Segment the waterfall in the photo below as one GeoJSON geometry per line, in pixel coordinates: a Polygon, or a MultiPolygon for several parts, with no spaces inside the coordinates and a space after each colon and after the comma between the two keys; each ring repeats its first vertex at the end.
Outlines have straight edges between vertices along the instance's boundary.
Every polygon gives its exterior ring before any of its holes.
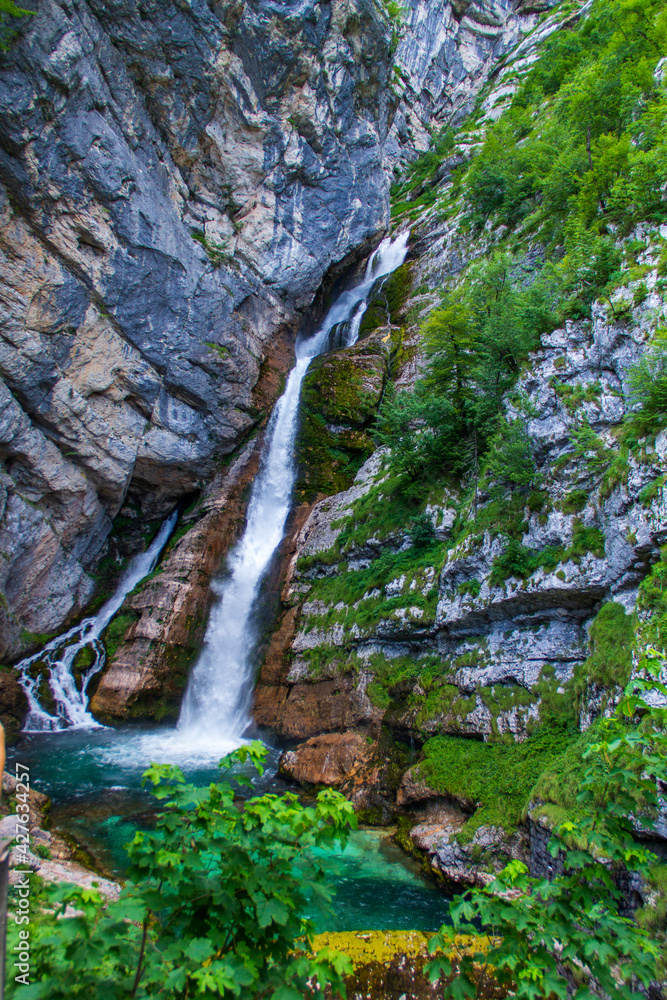
{"type": "Polygon", "coordinates": [[[211,614],[202,650],[190,677],[178,724],[180,734],[201,743],[211,740],[238,743],[250,722],[250,701],[253,687],[252,654],[257,638],[253,628],[253,612],[261,581],[282,538],[289,510],[296,471],[294,453],[301,385],[311,359],[335,346],[351,346],[356,342],[368,299],[377,282],[395,270],[405,259],[409,232],[404,232],[393,240],[385,239],[370,258],[362,282],[338,295],[321,325],[312,337],[297,344],[296,361],[283,394],[276,404],[267,429],[265,448],[250,498],[245,533],[228,557],[228,574],[217,587],[218,601],[211,614]]]}
{"type": "Polygon", "coordinates": [[[131,560],[113,595],[102,607],[96,616],[87,618],[62,635],[50,641],[37,653],[17,664],[16,669],[21,672],[20,682],[29,701],[29,712],[23,732],[54,731],[71,728],[89,728],[100,726],[88,710],[87,690],[91,679],[105,666],[106,654],[100,635],[120,608],[125,598],[143,578],[153,570],[160,554],[172,532],[179,513],[175,510],[164,523],[148,549],[131,560]],[[56,706],[56,715],[51,715],[40,704],[38,691],[41,679],[41,669],[34,677],[29,670],[35,663],[43,663],[49,670],[48,684],[56,706]],[[88,646],[92,650],[93,662],[82,675],[78,686],[72,669],[78,653],[88,646]]]}

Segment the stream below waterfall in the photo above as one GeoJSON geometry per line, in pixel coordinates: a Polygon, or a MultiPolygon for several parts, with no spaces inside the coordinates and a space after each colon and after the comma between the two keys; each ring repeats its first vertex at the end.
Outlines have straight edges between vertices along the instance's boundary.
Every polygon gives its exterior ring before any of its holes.
{"type": "MultiPolygon", "coordinates": [[[[114,595],[95,618],[87,619],[20,665],[31,709],[24,741],[8,756],[30,766],[32,784],[53,797],[53,821],[83,845],[110,874],[123,874],[123,847],[138,824],[149,823],[154,803],[141,789],[141,774],[152,761],[177,763],[191,782],[207,783],[216,777],[219,758],[242,744],[249,727],[253,684],[253,651],[258,639],[254,625],[260,586],[283,536],[291,502],[296,472],[294,456],[301,385],[311,360],[322,352],[355,344],[369,297],[380,281],[403,263],[407,249],[408,232],[383,241],[369,260],[362,280],[338,296],[315,334],[297,343],[296,362],[268,423],[260,468],[252,487],[244,535],[228,554],[226,571],[214,585],[217,599],[211,614],[202,649],[192,671],[176,727],[121,726],[116,728],[100,726],[88,712],[86,690],[90,677],[104,665],[104,651],[99,636],[119,608],[126,594],[153,568],[177,518],[170,517],[147,552],[134,559],[114,595]],[[40,704],[38,683],[29,671],[37,661],[46,663],[54,712],[47,712],[40,704]],[[87,643],[96,652],[93,666],[81,679],[73,676],[75,654],[87,643]]],[[[325,929],[436,929],[447,916],[447,899],[381,831],[356,831],[344,852],[331,852],[332,877],[336,886],[334,928],[329,920],[325,929]]],[[[267,773],[254,784],[257,792],[285,790],[275,776],[278,752],[270,747],[267,773]]]]}

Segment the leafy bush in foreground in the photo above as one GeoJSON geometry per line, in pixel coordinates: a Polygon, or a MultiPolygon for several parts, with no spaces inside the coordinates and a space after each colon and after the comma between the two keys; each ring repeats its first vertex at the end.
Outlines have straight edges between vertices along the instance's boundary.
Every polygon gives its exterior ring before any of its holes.
{"type": "MultiPolygon", "coordinates": [[[[302,913],[331,899],[321,863],[309,848],[346,839],[349,826],[357,825],[352,807],[338,792],[321,791],[314,806],[303,808],[294,794],[256,796],[237,806],[232,785],[225,780],[201,789],[186,783],[178,767],[153,764],[144,777],[164,804],[154,832],[138,831],[128,848],[131,864],[129,879],[118,900],[105,906],[98,892],[73,886],[47,887],[47,906],[54,908],[36,917],[31,926],[31,985],[13,984],[10,994],[23,1000],[81,998],[88,1000],[125,1000],[160,996],[166,1000],[239,997],[302,1000],[308,981],[316,998],[330,982],[335,991],[341,988],[343,972],[349,971],[347,960],[334,953],[309,954],[315,926],[302,913]],[[60,919],[68,903],[78,915],[60,919]]],[[[223,770],[249,759],[261,773],[265,749],[257,742],[221,760],[223,770]]],[[[20,929],[10,920],[9,955],[20,929]]],[[[234,773],[235,782],[249,784],[251,780],[234,773]]]]}

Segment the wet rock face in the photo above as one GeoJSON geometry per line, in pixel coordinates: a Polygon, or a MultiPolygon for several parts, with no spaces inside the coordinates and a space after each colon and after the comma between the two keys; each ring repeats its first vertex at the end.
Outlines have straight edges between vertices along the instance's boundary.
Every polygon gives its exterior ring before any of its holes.
{"type": "Polygon", "coordinates": [[[179,539],[176,535],[168,548],[158,571],[130,594],[113,626],[125,633],[94,689],[90,707],[97,717],[116,719],[132,717],[165,719],[177,717],[190,666],[201,646],[213,593],[210,586],[211,578],[219,569],[224,552],[237,537],[244,525],[242,494],[256,473],[259,459],[258,438],[247,445],[228,471],[217,476],[208,487],[194,514],[197,522],[179,539]]]}
{"type": "Polygon", "coordinates": [[[14,656],[28,648],[21,631],[50,632],[86,605],[93,588],[87,572],[128,492],[151,518],[165,514],[176,499],[202,486],[276,396],[259,400],[252,393],[277,334],[293,334],[303,306],[310,302],[330,265],[378,237],[388,219],[388,186],[383,149],[388,119],[389,28],[371,0],[207,2],[47,0],[0,61],[0,278],[3,288],[3,339],[0,345],[0,376],[5,382],[0,447],[6,467],[0,533],[6,601],[0,614],[1,656],[14,656]]]}

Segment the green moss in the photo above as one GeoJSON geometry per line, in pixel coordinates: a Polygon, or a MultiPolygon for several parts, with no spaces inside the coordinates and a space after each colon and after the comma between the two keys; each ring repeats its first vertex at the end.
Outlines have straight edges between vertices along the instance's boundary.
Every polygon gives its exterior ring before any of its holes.
{"type": "Polygon", "coordinates": [[[530,796],[531,801],[551,804],[561,810],[563,814],[570,818],[577,815],[578,809],[577,797],[581,790],[581,782],[584,770],[588,766],[584,760],[584,754],[589,745],[595,743],[599,736],[598,725],[593,725],[590,729],[575,736],[565,748],[560,756],[547,763],[536,780],[530,796]]]}
{"type": "Polygon", "coordinates": [[[209,341],[205,342],[207,347],[211,350],[215,351],[221,358],[225,358],[229,356],[230,352],[228,347],[209,341]]]}
{"type": "Polygon", "coordinates": [[[561,508],[564,513],[571,514],[579,513],[586,507],[589,500],[589,491],[582,489],[575,489],[567,494],[564,500],[561,508]]]}
{"type": "Polygon", "coordinates": [[[361,466],[375,448],[368,431],[381,398],[387,375],[387,360],[378,344],[369,343],[349,351],[320,356],[312,362],[302,388],[301,420],[297,441],[297,460],[299,468],[297,491],[302,500],[312,500],[318,493],[333,494],[347,489],[361,466]]]}
{"type": "Polygon", "coordinates": [[[362,319],[359,331],[360,340],[366,337],[377,328],[388,325],[399,326],[404,320],[408,301],[413,289],[412,262],[407,261],[394,271],[374,294],[362,319]]]}
{"type": "Polygon", "coordinates": [[[140,617],[139,613],[134,611],[125,611],[115,616],[101,635],[107,652],[107,663],[112,663],[118,648],[125,638],[130,628],[140,617]]]}
{"type": "Polygon", "coordinates": [[[652,643],[661,647],[667,646],[667,545],[661,549],[661,559],[653,565],[650,572],[642,582],[639,589],[638,608],[643,612],[646,619],[643,623],[641,629],[641,637],[643,642],[652,643]]]}
{"type": "Polygon", "coordinates": [[[95,657],[95,652],[91,646],[84,646],[77,654],[72,664],[72,673],[76,676],[88,669],[94,663],[95,657]]]}
{"type": "Polygon", "coordinates": [[[482,743],[450,736],[436,736],[424,745],[425,760],[419,765],[418,774],[435,792],[467,803],[469,809],[474,812],[463,828],[461,835],[462,840],[470,840],[478,827],[487,824],[498,826],[509,832],[514,830],[521,819],[529,801],[531,791],[541,774],[551,763],[564,754],[574,737],[571,731],[564,729],[543,729],[521,743],[509,742],[482,743]]]}
{"type": "Polygon", "coordinates": [[[650,876],[646,888],[651,895],[651,903],[640,908],[635,915],[636,922],[655,939],[659,939],[665,949],[665,944],[667,913],[667,864],[655,864],[650,871],[650,876]]]}
{"type": "Polygon", "coordinates": [[[531,694],[539,705],[539,721],[529,720],[527,729],[530,733],[541,727],[575,729],[578,723],[578,716],[573,695],[574,681],[571,679],[560,684],[556,676],[555,669],[552,665],[548,664],[543,667],[539,680],[531,690],[531,694]]]}
{"type": "Polygon", "coordinates": [[[589,684],[594,683],[608,691],[618,688],[624,688],[630,678],[632,667],[632,653],[635,637],[636,619],[634,615],[627,615],[623,606],[614,602],[609,602],[601,608],[591,626],[589,636],[590,654],[584,663],[575,669],[575,690],[579,699],[583,698],[589,684]]]}

